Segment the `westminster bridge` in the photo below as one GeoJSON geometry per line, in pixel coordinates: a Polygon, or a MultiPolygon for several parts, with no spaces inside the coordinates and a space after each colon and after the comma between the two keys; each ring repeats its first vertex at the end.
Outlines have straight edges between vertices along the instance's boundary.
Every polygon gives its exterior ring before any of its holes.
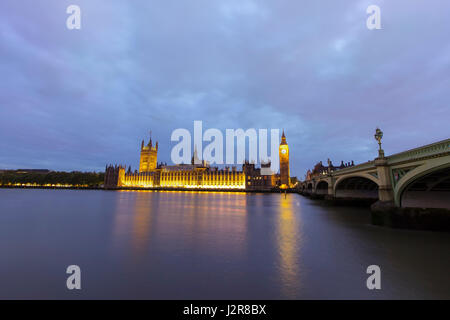
{"type": "Polygon", "coordinates": [[[381,137],[379,141],[380,147],[378,157],[373,160],[357,165],[334,171],[329,170],[318,174],[298,184],[297,188],[302,194],[330,199],[343,199],[352,200],[365,199],[387,204],[391,207],[402,208],[441,208],[450,209],[450,139],[445,140],[388,156],[384,156],[384,152],[381,148],[381,137]]]}

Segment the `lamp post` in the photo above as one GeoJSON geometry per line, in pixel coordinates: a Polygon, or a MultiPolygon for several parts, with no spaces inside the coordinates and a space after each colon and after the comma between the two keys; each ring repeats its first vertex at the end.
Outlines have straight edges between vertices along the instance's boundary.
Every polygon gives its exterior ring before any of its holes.
{"type": "Polygon", "coordinates": [[[384,157],[384,151],[381,147],[381,140],[383,136],[383,132],[378,128],[376,128],[376,131],[374,136],[377,141],[379,145],[379,151],[378,149],[379,157],[382,158],[384,157]]]}

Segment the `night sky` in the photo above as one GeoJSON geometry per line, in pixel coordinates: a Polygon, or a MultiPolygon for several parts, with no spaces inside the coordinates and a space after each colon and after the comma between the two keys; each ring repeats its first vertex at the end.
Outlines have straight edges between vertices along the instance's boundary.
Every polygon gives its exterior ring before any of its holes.
{"type": "Polygon", "coordinates": [[[160,145],[158,160],[170,163],[171,132],[179,127],[193,131],[193,120],[202,120],[204,129],[271,128],[285,129],[291,152],[291,175],[300,177],[319,160],[364,162],[377,156],[377,144],[373,137],[377,125],[384,131],[383,146],[387,155],[448,138],[450,113],[450,1],[361,1],[205,0],[123,1],[89,0],[0,0],[0,168],[45,168],[57,170],[103,170],[106,163],[122,163],[137,168],[141,139],[148,140],[149,130],[160,145]],[[82,30],[66,29],[66,8],[71,4],[80,5],[82,14],[82,30]],[[366,9],[371,3],[381,6],[381,30],[368,30],[366,9]]]}

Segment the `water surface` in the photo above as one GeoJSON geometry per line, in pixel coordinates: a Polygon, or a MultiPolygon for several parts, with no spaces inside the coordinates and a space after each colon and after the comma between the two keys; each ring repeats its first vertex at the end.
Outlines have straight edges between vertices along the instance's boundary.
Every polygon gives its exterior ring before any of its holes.
{"type": "Polygon", "coordinates": [[[450,298],[450,233],[395,230],[370,225],[370,212],[364,208],[331,207],[295,194],[288,194],[286,198],[279,194],[214,193],[182,192],[127,192],[80,190],[42,190],[0,189],[0,298],[116,299],[382,299],[450,298]],[[66,267],[73,264],[80,265],[82,274],[82,288],[79,292],[66,290],[66,267]],[[366,288],[366,267],[373,264],[380,265],[382,273],[382,290],[371,291],[366,288]]]}

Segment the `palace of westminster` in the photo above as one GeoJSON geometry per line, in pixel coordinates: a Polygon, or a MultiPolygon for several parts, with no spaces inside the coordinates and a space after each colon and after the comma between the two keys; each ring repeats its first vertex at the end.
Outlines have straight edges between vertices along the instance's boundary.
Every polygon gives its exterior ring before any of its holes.
{"type": "Polygon", "coordinates": [[[289,171],[289,148],[283,131],[279,150],[280,174],[272,173],[270,169],[271,163],[262,163],[260,168],[256,168],[254,163],[245,162],[242,166],[242,170],[237,170],[235,166],[222,169],[210,166],[205,160],[199,160],[195,150],[190,164],[167,165],[162,163],[157,164],[158,142],[154,146],[151,139],[146,146],[142,140],[140,155],[139,172],[132,172],[130,167],[127,172],[125,167],[120,165],[110,165],[106,167],[104,186],[109,189],[146,189],[169,189],[215,190],[269,191],[275,189],[288,189],[291,185],[289,171]]]}

